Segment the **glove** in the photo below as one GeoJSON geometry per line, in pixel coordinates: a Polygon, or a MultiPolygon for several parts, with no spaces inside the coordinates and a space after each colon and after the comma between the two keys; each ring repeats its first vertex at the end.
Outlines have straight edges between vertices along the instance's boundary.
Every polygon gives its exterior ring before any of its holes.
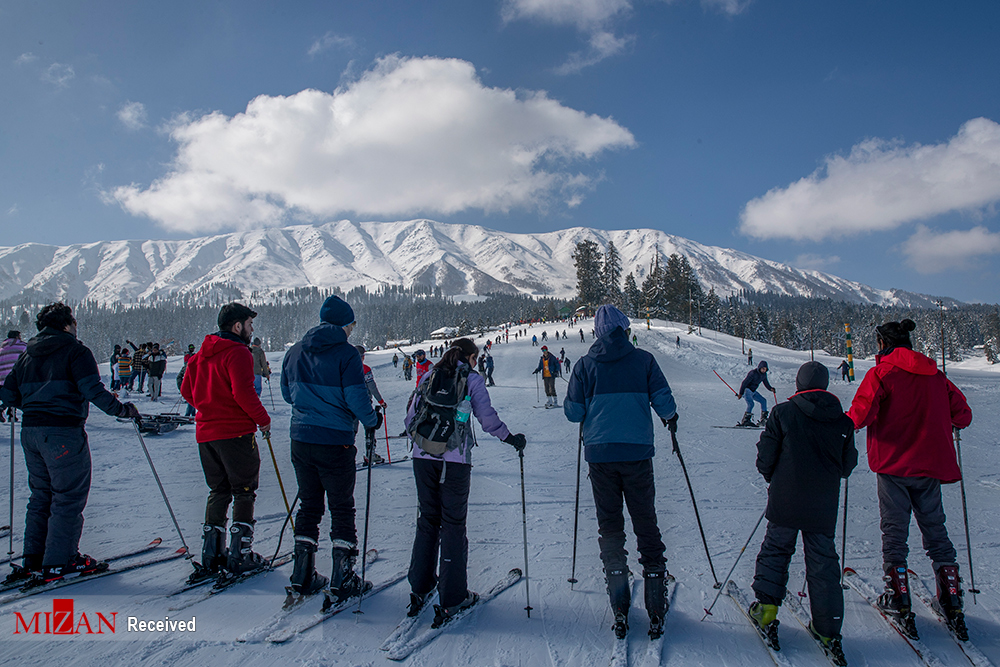
{"type": "Polygon", "coordinates": [[[519,453],[525,449],[526,445],[526,439],[524,434],[510,434],[502,441],[512,446],[519,453]]]}
{"type": "Polygon", "coordinates": [[[667,420],[664,420],[664,425],[668,427],[669,431],[673,434],[676,434],[677,430],[678,417],[678,413],[675,412],[674,416],[667,420]]]}
{"type": "Polygon", "coordinates": [[[739,400],[743,398],[742,394],[740,394],[735,396],[739,400]]]}
{"type": "Polygon", "coordinates": [[[0,411],[0,423],[5,423],[6,421],[4,414],[5,414],[6,410],[2,410],[4,411],[0,411]]]}
{"type": "Polygon", "coordinates": [[[379,402],[379,406],[381,407],[384,412],[387,406],[386,402],[383,400],[379,402]]]}
{"type": "Polygon", "coordinates": [[[372,430],[375,431],[379,429],[382,425],[384,421],[383,415],[380,410],[376,410],[376,424],[372,430]]]}
{"type": "Polygon", "coordinates": [[[141,415],[135,405],[130,402],[125,402],[119,412],[118,417],[137,420],[141,420],[141,415]]]}
{"type": "Polygon", "coordinates": [[[535,370],[534,370],[532,374],[536,374],[540,371],[537,369],[535,370]]]}

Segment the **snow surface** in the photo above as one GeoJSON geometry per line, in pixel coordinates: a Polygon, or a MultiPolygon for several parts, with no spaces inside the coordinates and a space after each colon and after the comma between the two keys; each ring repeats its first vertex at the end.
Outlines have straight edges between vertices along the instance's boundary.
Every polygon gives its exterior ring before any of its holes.
{"type": "MultiPolygon", "coordinates": [[[[403,616],[409,591],[405,581],[364,602],[364,615],[344,613],[284,645],[235,644],[235,638],[279,610],[290,565],[178,613],[167,610],[187,597],[163,598],[187,576],[190,566],[181,560],[24,599],[0,608],[4,627],[0,663],[24,665],[303,665],[391,665],[377,647],[403,616]],[[62,637],[13,635],[14,612],[51,611],[53,598],[74,597],[77,613],[118,612],[115,635],[62,637]],[[196,633],[127,633],[128,615],[146,620],[198,618],[196,633]]],[[[527,434],[526,463],[531,619],[525,615],[525,583],[517,584],[408,660],[411,665],[575,666],[608,664],[614,641],[598,551],[596,521],[585,469],[580,504],[579,547],[575,591],[569,585],[578,430],[557,410],[534,409],[532,371],[540,351],[530,345],[530,335],[555,330],[550,324],[531,327],[528,339],[494,346],[497,386],[490,390],[494,405],[513,431],[527,434]]],[[[766,486],[754,468],[756,432],[710,428],[737,422],[745,406],[711,373],[714,368],[734,386],[748,370],[739,339],[705,330],[702,336],[686,334],[686,326],[655,321],[651,332],[636,322],[640,346],[655,353],[680,405],[679,442],[693,483],[718,576],[724,577],[765,506],[766,486]]],[[[772,663],[753,631],[729,599],[722,597],[708,620],[700,621],[715,594],[684,479],[665,428],[656,428],[658,511],[671,571],[680,583],[667,623],[662,665],[768,665],[772,663]]],[[[132,428],[93,411],[88,426],[95,470],[81,549],[101,557],[161,535],[168,549],[179,543],[132,428]]],[[[1000,664],[1000,596],[995,583],[1000,575],[1000,472],[996,467],[998,379],[996,375],[957,367],[950,376],[967,395],[976,417],[962,437],[978,587],[984,591],[966,610],[972,638],[994,663],[1000,664]]],[[[523,567],[519,467],[513,449],[478,430],[468,521],[470,588],[483,591],[512,567],[523,567]]],[[[375,583],[406,569],[415,525],[415,491],[408,463],[374,469],[369,544],[381,553],[368,575],[375,583]]],[[[200,551],[200,529],[206,493],[192,427],[183,427],[171,434],[145,438],[189,544],[200,551]]],[[[918,665],[918,659],[853,591],[845,591],[844,647],[851,665],[918,665]]],[[[862,461],[851,479],[847,563],[877,583],[880,560],[880,538],[874,474],[867,469],[863,434],[858,434],[862,461]]],[[[273,554],[285,510],[268,452],[262,450],[261,488],[257,499],[258,551],[273,554]]],[[[412,387],[391,365],[391,350],[367,355],[389,407],[389,433],[400,433],[405,402],[412,387]]],[[[294,496],[295,484],[288,448],[289,407],[280,400],[274,375],[274,410],[266,384],[262,398],[274,418],[273,443],[286,490],[294,496]]],[[[810,356],[752,341],[755,361],[767,359],[780,399],[792,394],[795,369],[810,356]]],[[[782,609],[782,651],[794,665],[828,665],[793,617],[782,609]]],[[[968,664],[942,629],[917,605],[920,635],[947,665],[968,664]]],[[[944,488],[949,526],[968,576],[958,484],[944,488]]],[[[21,534],[27,490],[23,457],[17,447],[15,481],[16,533],[21,534]]],[[[762,533],[756,534],[735,571],[733,579],[748,590],[762,533]]],[[[177,396],[174,378],[180,359],[170,360],[162,403],[138,402],[141,410],[168,410],[177,396]]],[[[641,658],[648,643],[644,611],[632,611],[631,652],[641,658]]],[[[576,361],[590,346],[589,324],[586,345],[568,325],[569,340],[547,343],[576,361]]],[[[930,578],[931,571],[914,524],[910,540],[912,569],[930,578]]],[[[789,586],[798,591],[804,577],[801,553],[793,558],[789,586]]],[[[356,492],[359,532],[363,523],[366,478],[359,473],[356,492]]],[[[858,385],[843,384],[837,374],[831,388],[847,405],[858,385]]],[[[330,544],[324,533],[318,562],[322,572],[330,568],[330,544]]],[[[641,573],[630,532],[630,568],[641,573]]],[[[390,440],[393,456],[405,454],[403,440],[390,440]]],[[[834,369],[841,360],[818,354],[816,358],[834,369]]],[[[8,461],[1,460],[0,483],[6,488],[8,461]]],[[[297,613],[312,614],[321,602],[315,599],[297,613]]],[[[281,352],[268,355],[273,368],[280,369],[281,352]]],[[[859,378],[872,364],[860,362],[859,378]]],[[[561,403],[567,384],[558,382],[561,403]]]]}

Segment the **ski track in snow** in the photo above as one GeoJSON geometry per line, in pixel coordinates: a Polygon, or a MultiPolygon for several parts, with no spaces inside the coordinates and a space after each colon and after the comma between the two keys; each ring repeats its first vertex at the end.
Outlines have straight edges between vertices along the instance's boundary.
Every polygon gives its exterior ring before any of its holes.
{"type": "MultiPolygon", "coordinates": [[[[341,613],[285,645],[235,644],[235,637],[270,618],[280,607],[291,566],[255,578],[179,613],[166,611],[176,600],[162,596],[180,586],[191,566],[182,560],[80,584],[59,593],[40,594],[0,608],[6,627],[3,664],[128,664],[212,667],[364,665],[388,664],[378,647],[406,610],[408,587],[404,582],[364,600],[364,615],[341,613]],[[50,612],[53,598],[73,597],[77,613],[118,612],[115,635],[65,637],[13,635],[14,613],[50,612]],[[145,620],[198,618],[195,634],[127,632],[129,615],[145,620]]],[[[530,327],[528,339],[494,346],[497,386],[490,389],[494,406],[513,432],[525,432],[531,619],[525,615],[525,583],[515,585],[413,655],[403,664],[547,667],[607,664],[614,640],[597,543],[597,527],[586,466],[582,468],[576,586],[569,589],[578,431],[558,410],[535,410],[533,371],[540,351],[530,345],[530,334],[553,329],[552,324],[530,327]]],[[[745,407],[712,373],[713,369],[737,387],[748,369],[739,339],[705,330],[702,336],[686,334],[687,326],[655,321],[651,332],[637,319],[635,329],[641,347],[654,352],[674,392],[680,412],[678,439],[698,502],[717,575],[725,576],[766,502],[766,485],[754,469],[758,432],[710,428],[737,423],[745,407]]],[[[772,665],[753,630],[733,607],[721,600],[707,620],[700,619],[715,593],[687,489],[666,430],[657,425],[655,465],[659,521],[667,547],[668,567],[678,582],[665,633],[661,666],[772,665]]],[[[163,549],[176,549],[179,541],[132,429],[92,409],[88,425],[94,469],[81,549],[98,557],[163,537],[163,549]]],[[[994,461],[1000,422],[995,409],[1000,377],[971,366],[949,368],[949,376],[968,396],[976,417],[962,441],[979,597],[975,606],[967,594],[967,620],[974,642],[996,664],[1000,664],[1000,597],[994,584],[1000,574],[1000,477],[994,461]]],[[[477,427],[469,517],[469,587],[482,591],[512,567],[523,567],[519,468],[515,452],[477,427]]],[[[370,578],[375,582],[407,566],[414,531],[415,491],[409,464],[374,469],[369,547],[380,550],[370,578]]],[[[190,547],[200,552],[200,526],[207,493],[191,426],[145,440],[190,547]]],[[[845,591],[844,649],[851,665],[906,666],[921,664],[890,628],[853,591],[845,591]]],[[[847,563],[876,581],[881,558],[875,476],[867,468],[863,433],[858,434],[860,465],[851,478],[847,563]]],[[[284,519],[284,506],[268,453],[262,451],[256,550],[270,558],[284,519]]],[[[402,431],[403,408],[413,386],[390,364],[390,352],[370,352],[367,359],[389,406],[389,433],[402,431]]],[[[793,393],[795,371],[810,355],[747,340],[756,361],[767,360],[780,401],[793,393]]],[[[795,665],[822,666],[830,664],[789,613],[780,611],[782,650],[795,665]]],[[[272,441],[288,497],[296,491],[286,432],[291,409],[276,394],[274,410],[266,390],[263,401],[274,420],[272,441]]],[[[947,664],[969,664],[930,613],[915,604],[922,639],[947,664]]],[[[969,587],[958,484],[943,489],[950,530],[969,587]]],[[[647,619],[639,599],[630,616],[630,653],[634,665],[645,660],[647,619]]],[[[23,455],[16,447],[14,549],[18,552],[27,494],[23,455]]],[[[181,360],[171,359],[164,382],[165,398],[156,404],[132,393],[141,411],[169,411],[177,399],[174,377],[181,360]]],[[[763,527],[749,545],[732,577],[748,591],[763,527]]],[[[931,572],[914,522],[910,534],[910,567],[928,578],[931,572]]],[[[579,343],[578,329],[560,324],[571,336],[559,343],[575,361],[590,347],[590,320],[586,344],[579,343]]],[[[317,565],[323,573],[330,569],[329,519],[325,519],[317,565]]],[[[833,375],[831,389],[847,406],[856,388],[833,375]]],[[[792,560],[789,587],[798,592],[804,576],[800,552],[792,560]]],[[[363,526],[365,475],[357,475],[358,533],[363,526]]],[[[641,575],[631,526],[627,525],[630,569],[641,575]]],[[[315,614],[322,600],[314,598],[291,616],[315,614]]],[[[406,454],[405,440],[389,441],[394,457],[406,454]]],[[[9,461],[0,459],[0,486],[7,487],[9,461]]],[[[817,358],[833,370],[841,360],[817,353],[817,358]]],[[[272,367],[279,370],[282,352],[268,354],[272,367]]],[[[856,360],[858,379],[873,364],[856,360]]],[[[291,530],[286,530],[282,551],[291,547],[291,530]]],[[[560,404],[568,385],[558,382],[560,404]]]]}

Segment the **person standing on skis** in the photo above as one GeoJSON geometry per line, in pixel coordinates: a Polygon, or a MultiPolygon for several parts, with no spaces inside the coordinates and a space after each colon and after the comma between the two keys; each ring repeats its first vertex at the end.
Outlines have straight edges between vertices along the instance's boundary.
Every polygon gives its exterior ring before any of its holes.
{"type": "Polygon", "coordinates": [[[225,572],[236,575],[265,567],[267,562],[253,550],[255,492],[259,484],[260,455],[255,438],[255,430],[268,436],[271,420],[253,387],[253,359],[250,350],[255,312],[243,304],[234,302],[222,306],[217,319],[219,331],[206,336],[200,349],[188,360],[181,388],[182,397],[196,409],[196,438],[205,479],[210,491],[207,501],[203,529],[203,559],[189,579],[192,583],[225,572]],[[229,504],[234,505],[228,552],[224,544],[229,504]]]}
{"type": "Polygon", "coordinates": [[[666,609],[666,566],[665,549],[657,523],[652,458],[655,453],[650,405],[665,425],[675,432],[677,423],[676,405],[669,386],[653,355],[628,343],[630,321],[620,310],[611,305],[601,305],[595,316],[595,340],[588,353],[573,368],[564,404],[564,414],[570,422],[582,422],[582,436],[598,518],[600,555],[603,563],[611,606],[615,616],[615,633],[621,638],[627,634],[630,601],[623,502],[627,505],[636,536],[645,585],[645,604],[650,620],[650,637],[661,636],[666,609]]]}
{"type": "Polygon", "coordinates": [[[433,364],[427,357],[423,349],[418,349],[414,354],[414,366],[416,370],[416,384],[419,385],[421,380],[424,376],[431,368],[433,364]]]}
{"type": "Polygon", "coordinates": [[[359,421],[369,431],[382,425],[383,415],[372,408],[361,355],[347,340],[357,324],[350,305],[335,295],[327,298],[320,310],[321,323],[307,332],[302,339],[290,348],[283,361],[280,385],[283,399],[293,407],[290,428],[291,458],[296,474],[300,504],[295,523],[294,565],[291,580],[292,589],[302,595],[313,594],[327,586],[328,580],[315,571],[315,555],[318,547],[319,525],[324,513],[324,495],[329,502],[333,551],[333,566],[328,588],[329,600],[339,602],[358,595],[372,586],[355,573],[354,568],[358,555],[354,497],[357,449],[354,444],[359,421]]]}
{"type": "Polygon", "coordinates": [[[753,414],[754,401],[761,404],[761,416],[757,426],[764,426],[768,417],[768,407],[767,400],[756,391],[762,382],[769,391],[776,392],[767,379],[768,366],[766,361],[761,360],[757,367],[749,372],[741,385],[736,399],[745,399],[747,408],[742,421],[736,426],[750,427],[754,426],[753,414]]]}
{"type": "Polygon", "coordinates": [[[556,378],[562,375],[560,362],[549,351],[548,347],[543,345],[541,348],[542,353],[537,367],[533,372],[533,374],[541,373],[543,379],[545,394],[547,398],[545,406],[547,408],[558,407],[557,400],[557,393],[555,383],[556,378]]]}
{"type": "Polygon", "coordinates": [[[923,537],[923,546],[931,560],[937,583],[938,600],[955,634],[967,638],[957,554],[947,532],[940,485],[958,482],[961,476],[953,441],[953,430],[969,427],[973,415],[963,394],[937,367],[935,361],[913,350],[910,335],[917,325],[911,320],[905,319],[900,322],[890,321],[875,328],[879,349],[875,366],[866,373],[847,413],[857,429],[867,428],[868,464],[876,476],[881,521],[883,566],[886,590],[878,599],[878,605],[915,633],[914,615],[911,610],[907,569],[909,523],[912,512],[923,537]]]}
{"type": "MultiPolygon", "coordinates": [[[[362,345],[354,345],[361,358],[363,369],[364,378],[369,397],[369,402],[374,399],[380,407],[383,414],[386,414],[386,409],[387,405],[380,392],[374,379],[374,375],[372,370],[365,362],[366,348],[362,345]]],[[[373,452],[372,460],[373,464],[383,463],[384,459],[378,454],[373,452]]],[[[363,464],[368,465],[368,457],[367,453],[363,459],[363,464]]]]}
{"type": "Polygon", "coordinates": [[[838,398],[827,391],[830,371],[819,362],[807,362],[799,368],[796,378],[796,393],[786,402],[776,406],[770,415],[757,445],[757,469],[768,484],[767,529],[757,560],[753,588],[757,599],[748,612],[768,637],[777,642],[777,611],[785,597],[789,565],[800,531],[802,535],[812,619],[809,630],[833,654],[843,658],[840,633],[843,621],[844,603],[839,560],[834,541],[839,501],[840,479],[848,477],[857,464],[858,455],[854,442],[854,424],[844,413],[838,398]]]}

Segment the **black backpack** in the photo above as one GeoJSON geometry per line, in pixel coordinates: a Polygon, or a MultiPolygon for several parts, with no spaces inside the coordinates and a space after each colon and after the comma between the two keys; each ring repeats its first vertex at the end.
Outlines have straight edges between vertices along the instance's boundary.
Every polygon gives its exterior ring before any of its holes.
{"type": "Polygon", "coordinates": [[[414,444],[427,454],[437,458],[442,458],[446,452],[454,450],[464,443],[469,423],[457,420],[457,408],[467,394],[467,380],[470,370],[468,366],[462,365],[451,371],[434,366],[428,376],[415,391],[416,409],[414,417],[407,428],[407,432],[414,444]]]}

